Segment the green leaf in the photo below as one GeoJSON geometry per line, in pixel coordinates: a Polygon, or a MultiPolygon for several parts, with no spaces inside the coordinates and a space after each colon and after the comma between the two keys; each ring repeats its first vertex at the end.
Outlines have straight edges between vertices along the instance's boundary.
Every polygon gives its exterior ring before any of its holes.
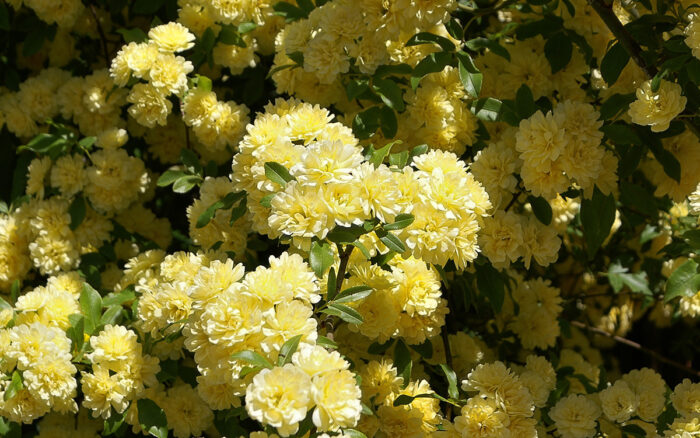
{"type": "Polygon", "coordinates": [[[430,339],[426,339],[423,343],[419,344],[410,345],[410,348],[419,353],[423,358],[427,359],[431,359],[433,356],[433,346],[430,339]]]}
{"type": "Polygon", "coordinates": [[[387,231],[393,231],[402,229],[407,227],[413,223],[416,218],[411,214],[402,213],[396,216],[393,223],[383,225],[383,229],[387,231]]]}
{"type": "Polygon", "coordinates": [[[352,243],[362,234],[364,234],[364,230],[358,226],[359,232],[355,232],[355,228],[349,228],[337,226],[327,234],[326,238],[330,241],[337,244],[345,244],[352,243]]]}
{"type": "Polygon", "coordinates": [[[698,252],[700,248],[700,229],[695,229],[684,232],[682,236],[687,242],[694,251],[694,252],[698,252]]]}
{"type": "Polygon", "coordinates": [[[137,401],[138,417],[139,423],[144,431],[145,431],[149,434],[158,438],[167,438],[168,432],[167,418],[163,410],[153,401],[149,399],[139,399],[137,401]]]}
{"type": "Polygon", "coordinates": [[[442,48],[446,52],[450,52],[455,50],[455,44],[447,38],[427,32],[419,32],[410,38],[405,45],[407,46],[413,46],[425,44],[436,44],[442,48]]]}
{"type": "Polygon", "coordinates": [[[367,352],[374,355],[384,355],[389,348],[393,345],[395,339],[390,339],[385,342],[381,344],[374,342],[368,347],[367,352]]]}
{"type": "Polygon", "coordinates": [[[661,69],[652,79],[650,88],[653,93],[654,93],[658,92],[661,82],[661,80],[669,73],[667,72],[669,71],[661,69]]]}
{"type": "Polygon", "coordinates": [[[464,35],[463,34],[463,30],[462,26],[456,18],[452,17],[450,21],[444,25],[445,26],[450,36],[457,40],[462,40],[464,35]]]}
{"type": "Polygon", "coordinates": [[[393,357],[394,365],[397,369],[397,374],[403,378],[403,385],[404,387],[409,383],[412,369],[412,361],[410,353],[405,343],[401,338],[396,343],[394,350],[394,355],[393,357]]]}
{"type": "Polygon", "coordinates": [[[300,334],[293,337],[286,341],[282,346],[279,353],[277,361],[277,366],[282,366],[286,364],[291,362],[292,356],[297,349],[301,339],[303,335],[300,334]]]}
{"type": "Polygon", "coordinates": [[[299,51],[295,51],[297,52],[293,52],[287,53],[287,56],[299,66],[303,67],[304,63],[304,61],[303,52],[299,51]]]}
{"type": "Polygon", "coordinates": [[[448,365],[444,364],[440,364],[440,366],[447,379],[448,383],[448,394],[450,398],[455,399],[459,399],[459,394],[457,382],[457,377],[455,371],[451,369],[448,365]]]}
{"type": "Polygon", "coordinates": [[[231,214],[229,224],[231,226],[240,218],[244,216],[247,211],[247,197],[244,197],[237,206],[231,209],[231,214]]]}
{"type": "Polygon", "coordinates": [[[658,204],[656,199],[653,194],[648,190],[639,185],[634,184],[623,180],[620,183],[620,202],[624,205],[649,216],[656,217],[658,210],[658,204]]]}
{"type": "Polygon", "coordinates": [[[680,182],[681,172],[681,167],[680,163],[676,157],[659,143],[653,142],[649,142],[648,146],[654,156],[662,166],[665,173],[671,178],[677,182],[680,182]]]}
{"type": "Polygon", "coordinates": [[[23,42],[22,51],[22,55],[26,57],[32,56],[37,53],[42,49],[44,42],[48,36],[48,26],[44,25],[42,27],[36,28],[29,32],[23,42]]]}
{"type": "Polygon", "coordinates": [[[619,145],[617,148],[621,157],[618,164],[618,175],[621,180],[633,174],[647,150],[647,148],[643,146],[629,146],[619,145]]]}
{"type": "Polygon", "coordinates": [[[367,160],[372,164],[373,164],[375,168],[380,166],[386,157],[389,153],[394,144],[398,142],[391,142],[378,149],[371,147],[370,152],[370,158],[367,160]]]}
{"type": "Polygon", "coordinates": [[[308,17],[308,13],[302,9],[296,6],[284,1],[279,1],[273,5],[273,9],[275,10],[276,14],[286,18],[287,22],[303,19],[308,17]]]}
{"type": "Polygon", "coordinates": [[[412,159],[423,154],[427,152],[429,148],[427,144],[420,144],[422,145],[415,146],[410,152],[409,159],[413,160],[412,159]]]}
{"type": "Polygon", "coordinates": [[[142,30],[138,28],[128,29],[122,28],[117,30],[117,33],[121,34],[126,44],[133,42],[140,43],[146,41],[148,38],[147,34],[142,30]]]}
{"type": "Polygon", "coordinates": [[[389,139],[393,138],[396,134],[398,130],[398,121],[395,112],[390,107],[384,106],[379,109],[379,123],[382,133],[385,138],[389,139]]]}
{"type": "Polygon", "coordinates": [[[405,108],[403,98],[403,92],[393,80],[387,79],[373,79],[372,89],[379,95],[381,99],[388,107],[397,111],[404,111],[405,108]]]}
{"type": "Polygon", "coordinates": [[[498,120],[501,112],[502,106],[502,102],[497,99],[489,97],[490,98],[483,98],[479,99],[474,103],[472,107],[472,111],[476,117],[481,120],[494,122],[498,120]]]}
{"type": "Polygon", "coordinates": [[[6,387],[5,392],[3,397],[5,402],[14,397],[17,393],[23,389],[23,382],[22,377],[16,369],[12,374],[11,380],[10,384],[6,387]]]}
{"type": "Polygon", "coordinates": [[[402,253],[406,251],[405,245],[403,243],[397,236],[383,229],[379,229],[375,231],[375,233],[382,243],[388,248],[392,251],[398,253],[402,253]]]}
{"type": "Polygon", "coordinates": [[[413,90],[417,89],[421,79],[428,74],[442,71],[450,62],[452,58],[451,52],[436,52],[428,55],[419,62],[414,69],[410,81],[413,90]]]}
{"type": "Polygon", "coordinates": [[[379,107],[373,106],[355,115],[352,124],[353,133],[360,139],[366,139],[376,132],[380,125],[381,112],[379,107]]]}
{"type": "Polygon", "coordinates": [[[634,437],[642,438],[647,437],[646,431],[638,425],[634,424],[629,424],[621,426],[621,428],[623,435],[628,434],[634,437]]]}
{"type": "Polygon", "coordinates": [[[21,283],[19,279],[15,279],[12,284],[11,286],[10,297],[12,301],[10,302],[16,303],[17,300],[19,296],[21,285],[21,283]]]}
{"type": "Polygon", "coordinates": [[[636,132],[634,128],[627,124],[622,122],[611,123],[600,128],[601,131],[605,134],[608,139],[617,144],[633,144],[637,145],[642,144],[642,141],[636,132]]]}
{"type": "Polygon", "coordinates": [[[447,399],[443,397],[436,393],[422,393],[414,396],[406,394],[402,394],[397,397],[393,402],[393,406],[399,406],[411,404],[414,399],[421,398],[431,398],[439,400],[450,404],[454,406],[459,406],[458,404],[447,399]]]}
{"type": "Polygon", "coordinates": [[[694,260],[690,259],[684,263],[673,271],[666,283],[666,289],[664,299],[666,303],[677,297],[681,296],[685,296],[689,297],[695,295],[700,289],[700,274],[698,274],[698,265],[694,260]]]}
{"type": "Polygon", "coordinates": [[[372,293],[374,289],[365,285],[361,285],[348,288],[339,293],[336,297],[328,299],[336,303],[347,303],[361,300],[368,296],[372,293]]]}
{"type": "Polygon", "coordinates": [[[465,44],[470,50],[477,51],[483,48],[488,48],[492,52],[497,55],[502,57],[509,61],[510,61],[510,55],[507,49],[500,45],[497,40],[491,40],[483,37],[480,37],[469,40],[465,44]]]}
{"type": "Polygon", "coordinates": [[[78,146],[85,150],[89,150],[95,143],[97,139],[98,138],[94,136],[90,136],[82,139],[78,141],[78,146]]]}
{"type": "Polygon", "coordinates": [[[544,49],[545,55],[549,62],[551,67],[552,74],[554,74],[566,67],[571,60],[573,47],[571,39],[563,32],[552,34],[546,41],[544,49]]]}
{"type": "Polygon", "coordinates": [[[64,137],[53,134],[42,133],[36,136],[25,145],[21,146],[18,150],[30,150],[38,154],[51,156],[52,158],[58,155],[64,146],[68,145],[68,139],[64,137]]]}
{"type": "Polygon", "coordinates": [[[394,153],[389,155],[389,163],[391,166],[395,166],[399,168],[403,168],[407,165],[409,157],[409,151],[404,150],[400,152],[394,153]]]}
{"type": "Polygon", "coordinates": [[[478,98],[481,91],[483,79],[483,74],[478,69],[471,58],[467,53],[461,51],[456,54],[458,61],[458,71],[460,79],[465,89],[469,95],[475,98],[478,98]]]}
{"type": "Polygon", "coordinates": [[[400,76],[409,75],[413,71],[413,67],[409,65],[404,63],[399,64],[383,65],[378,66],[374,73],[373,77],[377,78],[381,78],[390,75],[396,75],[400,76]]]}
{"type": "Polygon", "coordinates": [[[623,111],[626,112],[630,104],[636,100],[636,96],[633,92],[628,94],[615,94],[611,96],[604,102],[600,108],[600,116],[602,120],[606,120],[614,118],[619,113],[623,111]]]}
{"type": "Polygon", "coordinates": [[[327,301],[332,301],[335,296],[337,287],[337,276],[335,270],[332,266],[329,271],[327,283],[327,301]]]}
{"type": "Polygon", "coordinates": [[[526,119],[533,115],[537,110],[534,98],[532,92],[529,87],[524,83],[518,90],[516,96],[515,104],[518,115],[521,119],[526,119]]]}
{"type": "Polygon", "coordinates": [[[87,283],[84,283],[80,298],[80,305],[82,313],[85,318],[85,332],[90,335],[92,335],[100,320],[102,307],[102,299],[99,293],[87,283]]]}
{"type": "Polygon", "coordinates": [[[539,221],[545,225],[549,225],[551,223],[553,215],[552,208],[547,200],[540,196],[536,197],[531,195],[527,198],[530,203],[535,216],[539,221]]]}
{"type": "Polygon", "coordinates": [[[237,27],[233,25],[230,24],[226,25],[222,25],[218,37],[218,42],[227,45],[233,45],[244,48],[247,47],[245,42],[239,33],[237,27]]]}
{"type": "Polygon", "coordinates": [[[369,80],[365,78],[357,78],[359,79],[350,80],[345,88],[348,100],[353,100],[369,90],[369,80]]]}
{"type": "Polygon", "coordinates": [[[125,416],[126,412],[120,414],[113,411],[108,419],[104,420],[103,425],[103,429],[101,433],[102,436],[107,436],[116,434],[125,422],[125,416]]]}
{"type": "Polygon", "coordinates": [[[407,395],[409,394],[401,394],[393,401],[393,406],[397,407],[399,406],[408,405],[412,403],[412,401],[418,396],[407,395]]]}
{"type": "Polygon", "coordinates": [[[320,311],[323,313],[340,317],[343,320],[351,324],[358,325],[362,323],[363,321],[361,314],[354,309],[345,305],[333,302],[329,304],[327,308],[320,311]]]}
{"type": "Polygon", "coordinates": [[[629,61],[630,57],[628,53],[620,43],[616,42],[607,52],[602,59],[600,66],[600,71],[603,78],[608,85],[611,86],[617,81],[622,71],[629,61]]]}
{"type": "Polygon", "coordinates": [[[254,367],[246,366],[241,369],[242,370],[238,373],[238,377],[241,379],[248,375],[249,374],[258,372],[265,368],[260,366],[254,367]]]}
{"type": "Polygon", "coordinates": [[[272,369],[273,365],[264,357],[258,353],[250,350],[246,350],[244,351],[238,352],[231,355],[231,359],[245,362],[257,367],[272,369]]]}
{"type": "Polygon", "coordinates": [[[370,259],[371,255],[365,245],[364,245],[358,240],[356,240],[351,244],[355,247],[361,252],[366,259],[370,259]]]}
{"type": "Polygon", "coordinates": [[[100,326],[109,325],[114,325],[117,321],[121,315],[122,311],[122,305],[115,305],[108,307],[102,316],[100,320],[100,326]]]}
{"type": "Polygon", "coordinates": [[[212,90],[213,84],[210,78],[207,77],[202,75],[196,75],[196,88],[203,91],[207,92],[211,92],[212,90]]]}
{"type": "Polygon", "coordinates": [[[135,292],[133,286],[124,289],[117,293],[111,293],[105,296],[102,301],[103,306],[109,307],[115,305],[122,305],[125,303],[133,301],[136,297],[135,292]]]}
{"type": "Polygon", "coordinates": [[[84,343],[85,323],[85,317],[81,314],[71,314],[68,318],[70,325],[66,332],[66,336],[71,340],[72,344],[72,348],[76,351],[80,351],[82,348],[84,343]]]}
{"type": "Polygon", "coordinates": [[[238,25],[238,32],[241,34],[249,33],[257,28],[257,24],[255,22],[249,21],[248,22],[244,22],[238,25]]]}
{"type": "Polygon", "coordinates": [[[338,348],[338,344],[328,338],[324,336],[319,335],[317,341],[316,340],[317,345],[323,346],[324,348],[331,349],[336,349],[338,348]]]}
{"type": "Polygon", "coordinates": [[[202,213],[197,220],[196,224],[196,228],[201,228],[207,225],[215,215],[217,211],[221,209],[225,210],[231,208],[233,204],[241,200],[246,196],[246,192],[230,192],[223,198],[215,202],[202,213]]]}
{"type": "Polygon", "coordinates": [[[178,170],[167,170],[161,175],[157,181],[157,185],[160,187],[164,187],[172,184],[179,179],[187,175],[185,172],[178,170]]]}
{"type": "Polygon", "coordinates": [[[193,52],[190,58],[195,67],[195,68],[206,61],[211,65],[213,65],[212,51],[216,43],[216,34],[212,27],[208,27],[204,32],[201,37],[197,39],[193,52]]]}
{"type": "Polygon", "coordinates": [[[319,278],[323,277],[323,275],[328,268],[334,264],[334,251],[328,243],[320,243],[316,241],[312,243],[310,252],[309,261],[312,269],[319,278]]]}
{"type": "Polygon", "coordinates": [[[5,310],[9,309],[12,310],[12,306],[6,301],[1,297],[0,298],[0,310],[5,310]]]}
{"type": "Polygon", "coordinates": [[[625,285],[629,287],[631,291],[649,296],[654,295],[648,286],[647,272],[629,273],[627,268],[616,262],[610,265],[608,272],[608,279],[615,292],[618,293],[625,285]]]}
{"type": "Polygon", "coordinates": [[[189,149],[182,149],[180,155],[181,160],[182,162],[190,172],[201,176],[203,171],[203,167],[199,160],[199,158],[195,152],[189,149]]]}
{"type": "Polygon", "coordinates": [[[495,314],[499,313],[501,311],[505,297],[505,283],[501,273],[488,263],[483,265],[475,265],[476,271],[477,287],[480,293],[484,294],[487,298],[495,314]]]}
{"type": "Polygon", "coordinates": [[[195,175],[187,175],[182,177],[175,181],[173,185],[173,191],[177,193],[187,193],[199,183],[202,181],[202,177],[195,175]]]}
{"type": "Polygon", "coordinates": [[[275,197],[276,193],[272,193],[265,196],[260,200],[260,204],[265,207],[270,208],[271,206],[271,200],[275,197]]]}
{"type": "Polygon", "coordinates": [[[71,230],[75,230],[83,221],[85,217],[86,213],[86,203],[84,198],[80,195],[75,197],[71,203],[68,210],[71,220],[70,224],[69,226],[71,230]]]}
{"type": "Polygon", "coordinates": [[[593,195],[591,199],[583,199],[581,203],[580,214],[586,248],[590,260],[595,254],[609,234],[615,219],[616,206],[615,205],[615,200],[612,194],[605,196],[596,186],[593,195]]]}
{"type": "Polygon", "coordinates": [[[517,27],[516,34],[517,38],[521,40],[533,37],[537,35],[543,35],[546,39],[554,33],[558,32],[562,29],[563,19],[554,15],[548,14],[543,19],[522,24],[517,27]]]}

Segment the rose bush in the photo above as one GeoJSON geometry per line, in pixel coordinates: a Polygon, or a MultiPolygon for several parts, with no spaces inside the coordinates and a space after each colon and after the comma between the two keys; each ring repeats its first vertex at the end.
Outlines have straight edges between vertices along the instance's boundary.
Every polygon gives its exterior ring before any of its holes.
{"type": "Polygon", "coordinates": [[[697,368],[700,307],[700,119],[700,13],[693,1],[607,0],[295,0],[4,0],[0,5],[0,199],[0,436],[310,437],[690,437],[700,434],[700,372],[697,368]]]}

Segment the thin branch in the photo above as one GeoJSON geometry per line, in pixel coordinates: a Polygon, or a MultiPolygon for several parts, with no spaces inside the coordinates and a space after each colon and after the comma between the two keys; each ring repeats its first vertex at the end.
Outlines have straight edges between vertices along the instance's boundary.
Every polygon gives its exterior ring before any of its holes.
{"type": "MultiPolygon", "coordinates": [[[[339,294],[342,289],[342,286],[350,257],[354,249],[354,245],[348,244],[344,248],[340,245],[338,245],[338,249],[340,258],[340,262],[338,272],[336,278],[336,284],[335,297],[339,294]]],[[[326,336],[331,340],[334,340],[333,330],[334,332],[334,321],[332,315],[327,315],[321,320],[321,325],[327,328],[326,336]]]]}
{"type": "Polygon", "coordinates": [[[109,51],[107,45],[107,39],[99,19],[96,8],[92,3],[89,8],[94,19],[96,23],[97,28],[102,44],[103,51],[103,55],[105,59],[105,63],[108,70],[110,68],[110,64],[109,51]]]}
{"type": "Polygon", "coordinates": [[[657,68],[651,65],[647,65],[641,56],[642,49],[639,45],[632,37],[617,17],[612,8],[612,2],[608,5],[602,0],[588,0],[588,2],[600,17],[622,46],[639,67],[643,70],[649,78],[653,78],[658,72],[657,68]]]}
{"type": "Polygon", "coordinates": [[[336,289],[335,293],[336,297],[342,290],[342,285],[349,260],[351,254],[355,246],[349,244],[340,250],[340,262],[338,272],[336,279],[336,289]]]}
{"type": "Polygon", "coordinates": [[[519,182],[517,187],[515,188],[518,190],[514,193],[512,198],[508,204],[504,209],[504,212],[507,212],[514,204],[519,198],[520,196],[523,192],[523,188],[520,184],[520,182],[519,182]]]}
{"type": "MultiPolygon", "coordinates": [[[[658,73],[658,69],[653,65],[647,64],[641,55],[642,51],[641,47],[634,39],[615,14],[612,8],[612,2],[608,3],[604,0],[588,0],[589,5],[593,8],[603,21],[631,58],[645,73],[648,79],[653,79],[658,73]]],[[[700,123],[696,120],[694,112],[700,106],[695,102],[691,100],[690,96],[686,96],[691,106],[683,114],[690,115],[693,119],[682,119],[687,128],[700,140],[700,123]]]]}
{"type": "Polygon", "coordinates": [[[700,372],[694,369],[661,355],[655,351],[643,346],[635,341],[615,335],[609,333],[599,328],[590,326],[578,321],[570,321],[571,325],[588,331],[600,335],[610,338],[617,342],[628,346],[644,353],[659,361],[696,377],[700,377],[700,372]]]}

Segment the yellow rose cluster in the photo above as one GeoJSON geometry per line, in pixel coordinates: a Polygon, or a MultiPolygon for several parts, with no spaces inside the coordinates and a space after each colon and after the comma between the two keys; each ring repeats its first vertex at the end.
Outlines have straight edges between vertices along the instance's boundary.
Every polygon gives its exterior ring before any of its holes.
{"type": "Polygon", "coordinates": [[[0,0],[0,293],[0,436],[66,437],[131,436],[294,438],[498,438],[692,437],[700,434],[700,391],[695,350],[700,312],[700,127],[697,121],[700,47],[699,14],[692,0],[669,2],[581,0],[489,3],[451,0],[185,0],[152,1],[0,0]]]}
{"type": "MultiPolygon", "coordinates": [[[[235,189],[248,193],[253,230],[267,234],[272,238],[283,237],[290,238],[293,245],[308,251],[312,238],[324,239],[335,226],[348,227],[376,218],[384,222],[391,222],[400,214],[413,214],[417,219],[397,235],[406,242],[407,253],[426,262],[443,265],[450,259],[461,268],[477,256],[477,233],[483,218],[491,207],[488,195],[481,185],[466,169],[466,165],[452,153],[433,151],[414,158],[412,165],[399,168],[367,162],[357,141],[349,129],[332,120],[330,113],[325,109],[296,101],[277,100],[250,126],[233,160],[232,175],[235,189]],[[266,165],[271,161],[285,167],[294,179],[282,186],[266,177],[266,165]],[[269,209],[261,204],[265,198],[269,203],[269,209]]],[[[385,253],[389,249],[376,240],[366,240],[371,252],[385,253]]]]}

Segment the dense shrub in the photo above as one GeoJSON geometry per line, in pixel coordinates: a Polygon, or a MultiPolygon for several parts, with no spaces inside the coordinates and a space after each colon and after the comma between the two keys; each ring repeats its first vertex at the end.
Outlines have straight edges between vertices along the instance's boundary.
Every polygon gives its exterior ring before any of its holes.
{"type": "Polygon", "coordinates": [[[295,0],[4,0],[0,5],[0,293],[0,437],[91,437],[96,436],[343,437],[690,437],[700,434],[700,392],[698,356],[700,213],[700,14],[692,1],[610,0],[295,0]]]}

